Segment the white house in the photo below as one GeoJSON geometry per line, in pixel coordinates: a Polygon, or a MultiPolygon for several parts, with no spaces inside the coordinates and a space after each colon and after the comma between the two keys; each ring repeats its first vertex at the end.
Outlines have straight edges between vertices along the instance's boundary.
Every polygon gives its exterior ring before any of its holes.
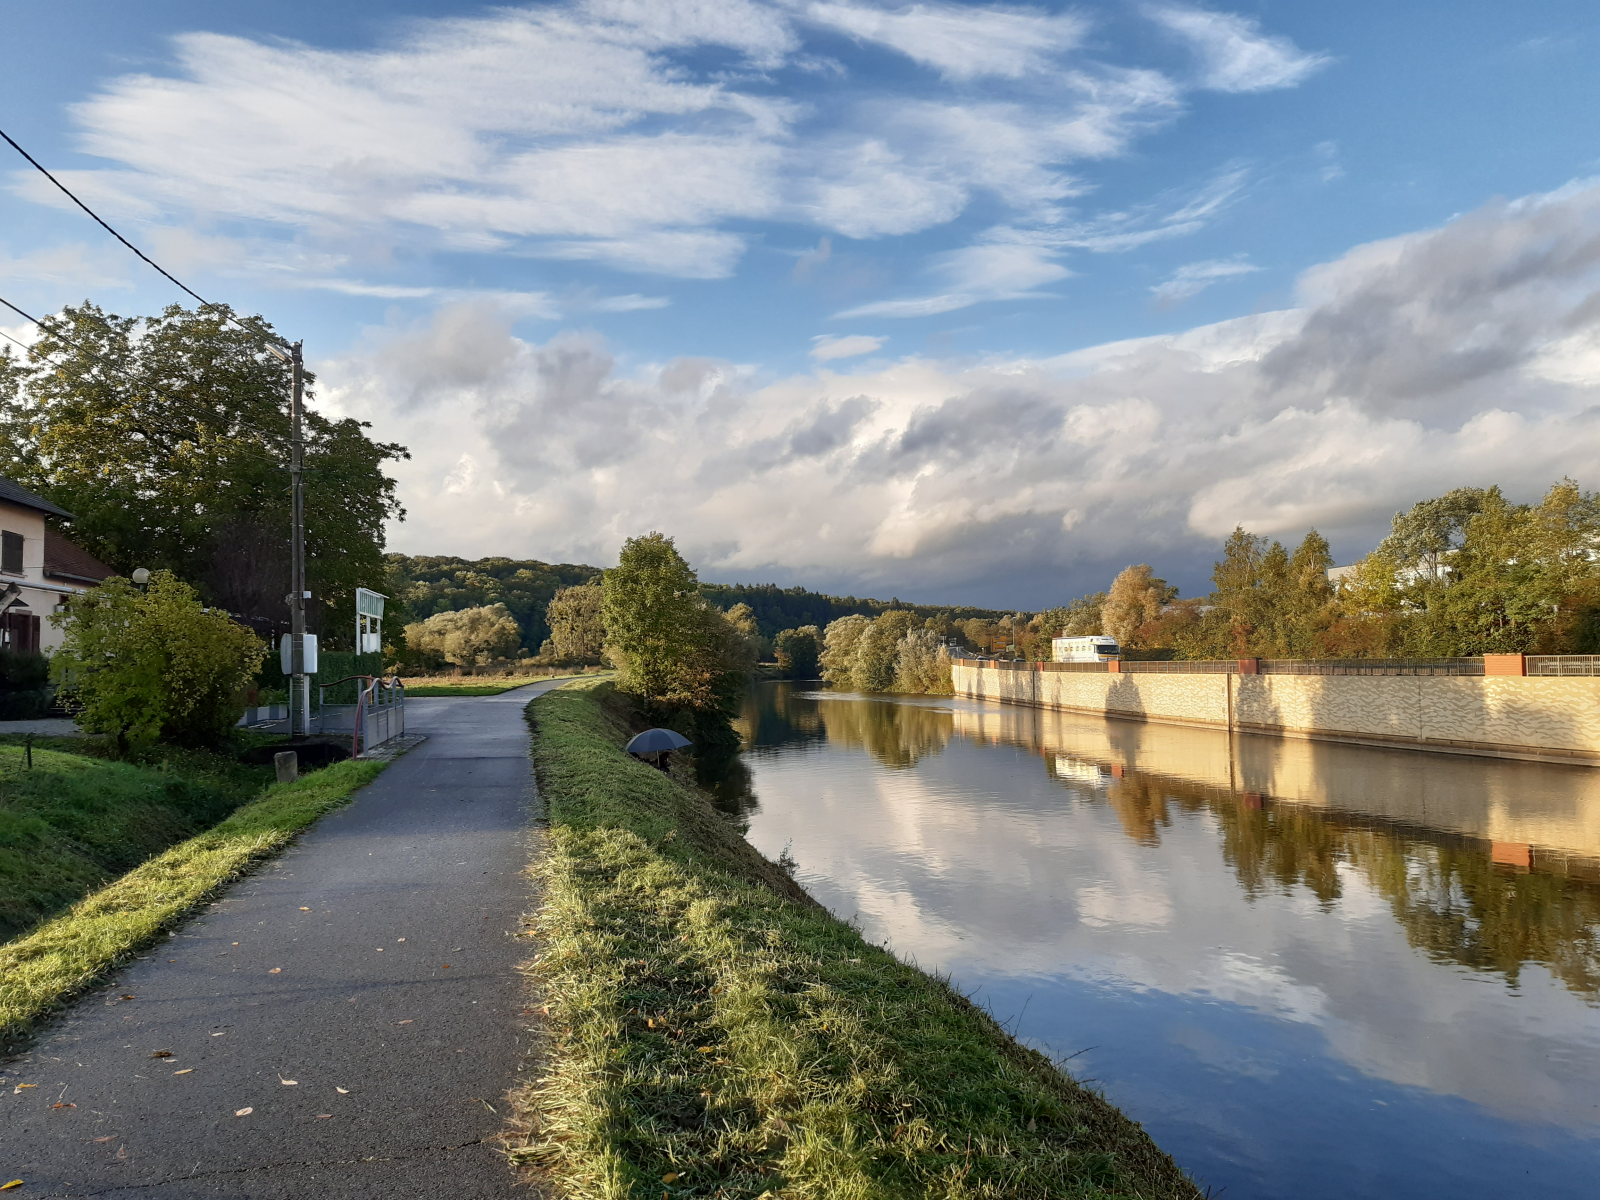
{"type": "Polygon", "coordinates": [[[45,619],[67,602],[70,597],[88,590],[115,573],[87,552],[45,525],[47,515],[71,520],[73,515],[9,480],[0,477],[0,647],[13,650],[53,652],[62,642],[62,632],[45,619]]]}

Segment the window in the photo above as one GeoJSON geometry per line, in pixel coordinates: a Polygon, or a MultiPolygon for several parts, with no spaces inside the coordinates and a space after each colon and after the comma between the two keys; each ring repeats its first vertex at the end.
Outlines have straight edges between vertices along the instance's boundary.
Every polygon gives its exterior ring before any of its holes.
{"type": "Polygon", "coordinates": [[[23,560],[24,556],[24,538],[22,534],[8,531],[0,531],[0,572],[15,574],[22,574],[24,570],[23,560]]]}

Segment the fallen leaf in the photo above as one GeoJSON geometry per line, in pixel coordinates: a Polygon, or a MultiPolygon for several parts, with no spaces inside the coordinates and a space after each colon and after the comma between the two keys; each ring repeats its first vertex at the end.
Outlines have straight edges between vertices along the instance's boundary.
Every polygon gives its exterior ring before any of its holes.
{"type": "Polygon", "coordinates": [[[298,1086],[298,1081],[296,1080],[285,1079],[280,1076],[280,1083],[285,1086],[298,1086]]]}
{"type": "Polygon", "coordinates": [[[661,1182],[668,1184],[672,1183],[679,1178],[679,1173],[675,1172],[669,1172],[661,1177],[661,1182]]]}
{"type": "Polygon", "coordinates": [[[376,952],[383,952],[384,948],[382,947],[378,947],[376,952]]]}
{"type": "Polygon", "coordinates": [[[270,974],[276,974],[281,973],[282,967],[274,967],[267,972],[270,974]]]}
{"type": "Polygon", "coordinates": [[[301,906],[299,910],[302,911],[310,911],[310,908],[307,906],[301,906]]]}
{"type": "Polygon", "coordinates": [[[94,1139],[95,1144],[101,1144],[115,1139],[118,1135],[108,1135],[94,1139]]]}
{"type": "Polygon", "coordinates": [[[126,1144],[125,1144],[119,1148],[115,1157],[118,1160],[126,1160],[127,1156],[127,1151],[126,1144]]]}
{"type": "Polygon", "coordinates": [[[397,1025],[403,1025],[412,1023],[412,1019],[406,1019],[394,1023],[397,1025]]]}
{"type": "Polygon", "coordinates": [[[349,1090],[341,1087],[336,1087],[336,1091],[340,1094],[344,1095],[349,1094],[349,1090]]]}
{"type": "Polygon", "coordinates": [[[698,1052],[704,1054],[710,1054],[714,1052],[712,1047],[706,1046],[698,1047],[698,1052]]]}
{"type": "Polygon", "coordinates": [[[15,1179],[0,1186],[0,1190],[10,1190],[22,1186],[24,1181],[20,1179],[15,1179]]]}
{"type": "Polygon", "coordinates": [[[173,960],[168,960],[169,964],[178,962],[175,959],[173,960]]]}
{"type": "Polygon", "coordinates": [[[221,1031],[219,1032],[215,1032],[209,1035],[213,1037],[224,1036],[226,1031],[221,1031]]]}
{"type": "Polygon", "coordinates": [[[234,942],[230,945],[237,946],[241,944],[238,942],[234,942]]]}
{"type": "Polygon", "coordinates": [[[403,943],[407,940],[403,937],[397,939],[398,942],[403,943]]]}
{"type": "Polygon", "coordinates": [[[58,1102],[51,1105],[51,1109],[70,1108],[74,1108],[76,1107],[75,1103],[58,1102]]]}
{"type": "Polygon", "coordinates": [[[191,1073],[195,1069],[191,1068],[186,1068],[174,1072],[174,1075],[181,1075],[191,1073]]]}
{"type": "Polygon", "coordinates": [[[331,1119],[332,1114],[316,1114],[316,1119],[331,1119]]]}
{"type": "Polygon", "coordinates": [[[39,1086],[35,1084],[19,1083],[14,1089],[14,1094],[20,1094],[20,1091],[26,1088],[31,1088],[39,1086]]]}
{"type": "Polygon", "coordinates": [[[174,1057],[174,1053],[169,1050],[159,1050],[150,1053],[150,1057],[161,1059],[170,1058],[174,1057]]]}
{"type": "Polygon", "coordinates": [[[128,1000],[132,1000],[136,998],[133,994],[124,994],[119,996],[119,999],[126,1001],[128,1000]]]}
{"type": "Polygon", "coordinates": [[[446,963],[447,964],[442,964],[442,969],[450,969],[450,964],[446,963]]]}
{"type": "Polygon", "coordinates": [[[248,1106],[235,1111],[235,1117],[243,1117],[253,1113],[253,1107],[248,1106]]]}

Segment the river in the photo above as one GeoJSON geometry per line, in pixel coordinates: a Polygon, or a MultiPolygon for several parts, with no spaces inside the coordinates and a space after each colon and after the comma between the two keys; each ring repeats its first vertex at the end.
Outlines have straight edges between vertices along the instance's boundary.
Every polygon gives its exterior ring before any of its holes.
{"type": "Polygon", "coordinates": [[[950,978],[1025,1042],[1061,1061],[1140,1122],[1203,1185],[1231,1200],[1538,1196],[1588,1198],[1600,1193],[1600,770],[1352,747],[1151,725],[949,699],[837,695],[811,684],[765,683],[752,688],[742,720],[742,769],[720,799],[771,859],[787,851],[805,888],[871,940],[950,978]]]}

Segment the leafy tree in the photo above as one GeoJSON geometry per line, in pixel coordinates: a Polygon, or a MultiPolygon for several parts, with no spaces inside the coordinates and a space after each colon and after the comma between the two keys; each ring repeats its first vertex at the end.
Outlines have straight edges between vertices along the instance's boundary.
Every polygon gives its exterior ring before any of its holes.
{"type": "Polygon", "coordinates": [[[1466,487],[1453,490],[1443,496],[1419,502],[1406,512],[1394,514],[1391,534],[1380,544],[1377,552],[1401,568],[1431,583],[1444,582],[1451,557],[1463,545],[1471,520],[1481,512],[1491,491],[1498,497],[1498,490],[1466,487]]]}
{"type": "MultiPolygon", "coordinates": [[[[152,318],[124,318],[85,302],[49,321],[23,366],[8,359],[0,381],[0,471],[77,515],[72,536],[104,561],[125,572],[139,566],[168,570],[203,587],[212,602],[246,614],[287,621],[287,557],[281,548],[289,532],[289,367],[263,349],[276,335],[261,317],[236,317],[219,305],[190,310],[174,305],[152,318]]],[[[308,376],[305,440],[308,576],[325,624],[331,631],[354,627],[354,588],[381,583],[384,523],[405,516],[383,464],[408,455],[401,445],[371,441],[362,422],[328,419],[315,410],[308,376]]]]}
{"type": "Polygon", "coordinates": [[[601,572],[597,567],[495,557],[472,560],[451,556],[409,556],[388,554],[385,590],[393,605],[410,620],[420,620],[437,613],[503,603],[522,629],[522,646],[534,652],[552,635],[547,620],[547,607],[557,591],[565,587],[599,584],[601,572]]]}
{"type": "Polygon", "coordinates": [[[549,644],[554,657],[568,662],[591,662],[600,660],[604,645],[605,632],[602,616],[603,588],[597,583],[560,589],[550,601],[545,618],[551,632],[549,644]]]}
{"type": "Polygon", "coordinates": [[[1160,617],[1164,606],[1175,597],[1177,590],[1156,577],[1148,563],[1125,568],[1114,580],[1101,611],[1101,632],[1115,638],[1119,645],[1136,649],[1144,647],[1145,639],[1141,635],[1144,627],[1154,624],[1160,617]]]}
{"type": "Polygon", "coordinates": [[[674,712],[684,710],[701,746],[735,741],[729,722],[737,714],[753,660],[750,640],[726,615],[701,598],[694,571],[678,553],[672,539],[655,532],[625,541],[617,567],[604,573],[602,613],[606,634],[606,653],[618,667],[622,689],[637,696],[653,719],[670,718],[674,712]]]}
{"type": "Polygon", "coordinates": [[[774,640],[775,651],[779,668],[785,677],[793,679],[811,679],[817,676],[821,647],[821,634],[816,625],[809,625],[781,631],[774,640]]]}
{"type": "Polygon", "coordinates": [[[935,631],[924,628],[908,630],[897,647],[893,689],[898,693],[948,695],[953,693],[953,682],[949,655],[943,641],[935,631]]]}
{"type": "Polygon", "coordinates": [[[514,654],[520,640],[520,628],[502,603],[486,606],[436,614],[426,620],[405,626],[406,640],[411,648],[424,654],[436,655],[448,662],[465,667],[482,666],[514,654]]]}
{"type": "Polygon", "coordinates": [[[831,622],[824,632],[824,644],[820,659],[823,679],[834,689],[847,690],[857,686],[855,679],[858,644],[873,624],[869,619],[860,615],[851,615],[831,622]]]}
{"type": "Polygon", "coordinates": [[[852,672],[853,684],[857,689],[872,692],[890,691],[894,686],[901,640],[913,629],[921,625],[915,613],[909,610],[895,610],[883,614],[874,620],[856,644],[856,659],[852,672]]]}
{"type": "Polygon", "coordinates": [[[203,607],[195,590],[168,571],[157,571],[143,591],[119,576],[71,599],[66,613],[50,618],[64,628],[64,642],[51,661],[64,691],[83,706],[77,722],[88,731],[111,734],[119,753],[125,756],[160,740],[186,745],[214,745],[228,736],[245,709],[244,691],[265,658],[266,646],[257,636],[217,609],[203,607]]]}

